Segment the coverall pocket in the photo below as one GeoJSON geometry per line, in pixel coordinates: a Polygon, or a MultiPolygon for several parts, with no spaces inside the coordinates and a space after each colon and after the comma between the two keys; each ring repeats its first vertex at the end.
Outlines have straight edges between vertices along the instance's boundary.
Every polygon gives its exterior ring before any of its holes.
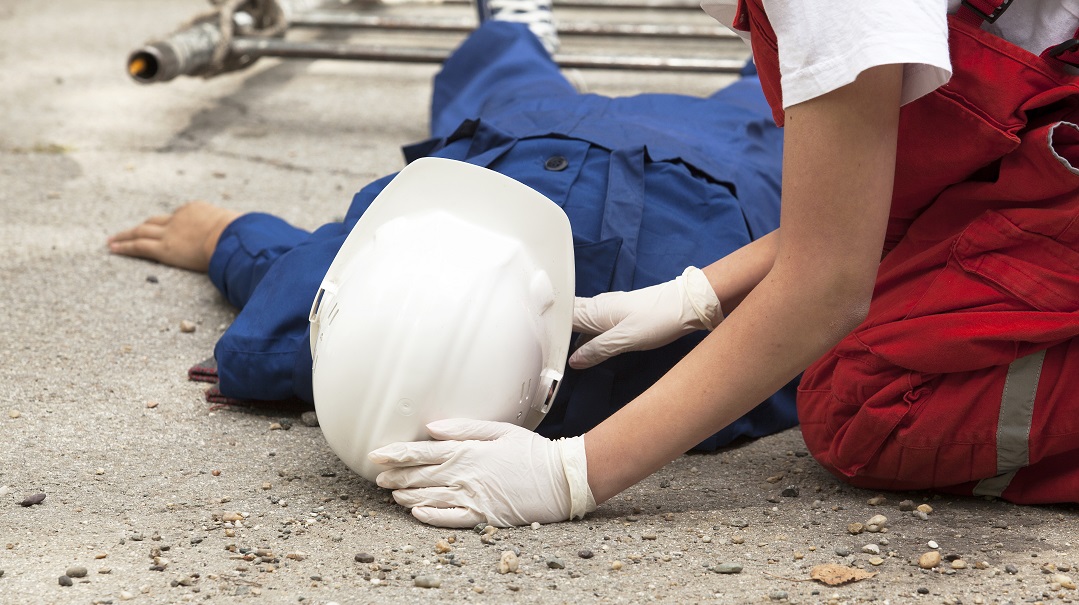
{"type": "Polygon", "coordinates": [[[989,309],[999,306],[1015,309],[1018,302],[1037,311],[1067,313],[1079,311],[1079,251],[1044,233],[1059,232],[1060,226],[1068,217],[1053,209],[1016,209],[999,212],[988,211],[965,230],[953,245],[953,253],[957,264],[966,274],[990,284],[1002,294],[1002,300],[994,305],[990,300],[983,303],[989,309]]]}

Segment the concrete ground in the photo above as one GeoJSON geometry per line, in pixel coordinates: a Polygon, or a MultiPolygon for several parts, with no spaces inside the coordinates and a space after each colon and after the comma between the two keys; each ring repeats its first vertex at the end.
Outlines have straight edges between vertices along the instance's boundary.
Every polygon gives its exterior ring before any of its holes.
{"type": "MultiPolygon", "coordinates": [[[[336,459],[316,428],[304,426],[295,415],[212,408],[203,400],[203,385],[186,381],[186,368],[207,355],[234,312],[201,275],[106,254],[106,235],[198,197],[246,211],[269,210],[308,228],[342,215],[352,192],[373,178],[401,168],[399,145],[423,138],[432,65],[263,61],[248,71],[207,81],[184,79],[165,85],[137,86],[122,69],[127,52],[205,8],[197,0],[6,0],[0,6],[0,302],[5,326],[0,345],[0,603],[232,603],[579,602],[1006,603],[1077,601],[1071,578],[1079,578],[1079,518],[1074,507],[1020,507],[1000,502],[917,493],[876,494],[843,486],[814,463],[796,429],[713,455],[685,455],[580,522],[500,531],[491,536],[422,526],[336,459]],[[876,575],[832,587],[809,579],[812,567],[830,563],[876,575]],[[887,532],[851,534],[847,526],[885,515],[887,532]],[[925,571],[912,562],[933,549],[946,557],[941,566],[925,571]],[[499,574],[501,552],[519,552],[519,573],[499,574]],[[924,520],[901,501],[932,506],[924,520]],[[46,494],[40,505],[18,505],[33,494],[46,494]],[[195,332],[180,331],[181,321],[194,322],[195,332]],[[718,573],[736,562],[741,573],[718,573]]],[[[589,72],[574,75],[590,89],[613,94],[655,90],[703,94],[722,84],[721,76],[589,72]]]]}

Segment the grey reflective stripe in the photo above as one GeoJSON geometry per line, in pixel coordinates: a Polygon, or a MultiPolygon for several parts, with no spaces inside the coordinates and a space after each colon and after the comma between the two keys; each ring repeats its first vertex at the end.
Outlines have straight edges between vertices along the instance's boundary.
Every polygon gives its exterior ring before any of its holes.
{"type": "Polygon", "coordinates": [[[1016,360],[1009,366],[1002,397],[998,421],[997,444],[997,475],[980,481],[973,491],[975,495],[1000,496],[1007,487],[1018,470],[1029,465],[1029,441],[1033,410],[1045,354],[1044,350],[1016,360]]]}

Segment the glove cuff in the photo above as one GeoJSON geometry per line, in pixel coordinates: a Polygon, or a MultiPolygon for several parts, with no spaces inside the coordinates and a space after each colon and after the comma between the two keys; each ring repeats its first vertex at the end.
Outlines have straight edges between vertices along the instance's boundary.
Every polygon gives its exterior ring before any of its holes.
{"type": "Polygon", "coordinates": [[[583,518],[586,513],[596,510],[597,505],[588,484],[587,475],[587,464],[584,440],[583,436],[557,440],[559,447],[564,474],[568,484],[570,496],[570,507],[569,520],[583,518]]]}
{"type": "Polygon", "coordinates": [[[682,275],[682,285],[685,299],[689,304],[700,322],[697,328],[711,330],[715,328],[724,318],[720,301],[703,271],[691,265],[685,269],[682,275]]]}

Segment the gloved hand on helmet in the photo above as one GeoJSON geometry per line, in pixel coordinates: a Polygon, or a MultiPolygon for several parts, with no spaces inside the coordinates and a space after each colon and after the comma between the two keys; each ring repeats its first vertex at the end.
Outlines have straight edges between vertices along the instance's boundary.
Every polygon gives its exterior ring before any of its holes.
{"type": "Polygon", "coordinates": [[[394,443],[372,451],[368,457],[375,463],[393,467],[377,476],[376,483],[381,487],[393,489],[393,496],[398,504],[412,509],[412,515],[424,523],[445,527],[472,527],[482,522],[501,527],[556,522],[580,518],[597,507],[587,481],[587,466],[583,437],[550,440],[514,424],[464,419],[449,419],[430,423],[426,426],[434,441],[394,443]]]}
{"type": "Polygon", "coordinates": [[[682,275],[672,281],[633,291],[604,293],[591,298],[576,298],[574,307],[573,330],[587,336],[578,341],[584,343],[569,357],[569,366],[578,369],[588,368],[620,353],[653,349],[670,343],[682,336],[697,330],[714,328],[724,317],[718,298],[704,273],[696,267],[688,267],[682,275]]]}

